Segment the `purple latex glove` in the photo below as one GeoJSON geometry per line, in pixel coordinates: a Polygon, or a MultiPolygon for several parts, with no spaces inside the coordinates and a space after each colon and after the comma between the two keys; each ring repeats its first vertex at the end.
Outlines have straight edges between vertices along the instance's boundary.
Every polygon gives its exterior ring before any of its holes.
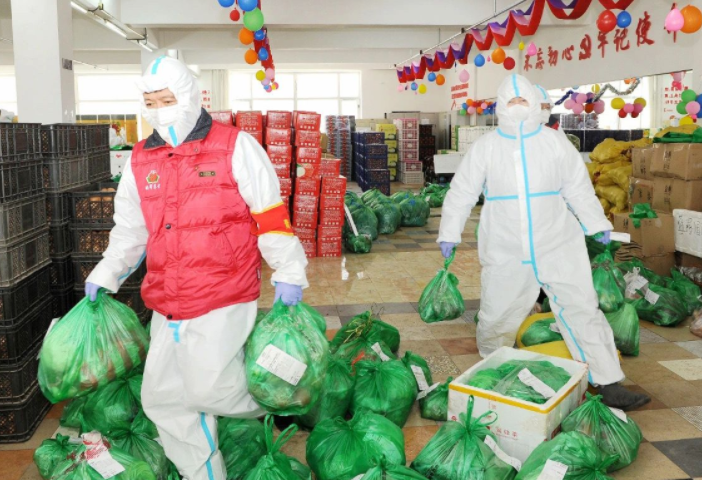
{"type": "Polygon", "coordinates": [[[91,283],[86,283],[85,286],[85,296],[89,298],[91,302],[95,302],[97,298],[97,294],[99,290],[101,287],[98,285],[91,283]]]}
{"type": "Polygon", "coordinates": [[[280,298],[286,306],[294,306],[301,302],[303,295],[301,286],[293,285],[282,282],[277,282],[275,286],[275,299],[276,303],[280,298]]]}
{"type": "Polygon", "coordinates": [[[595,238],[596,241],[605,245],[606,245],[610,244],[611,240],[611,231],[603,231],[605,232],[601,232],[601,236],[597,236],[597,238],[595,238]]]}
{"type": "Polygon", "coordinates": [[[440,247],[442,254],[445,258],[449,258],[451,255],[453,250],[456,246],[456,243],[448,242],[440,242],[440,247]]]}

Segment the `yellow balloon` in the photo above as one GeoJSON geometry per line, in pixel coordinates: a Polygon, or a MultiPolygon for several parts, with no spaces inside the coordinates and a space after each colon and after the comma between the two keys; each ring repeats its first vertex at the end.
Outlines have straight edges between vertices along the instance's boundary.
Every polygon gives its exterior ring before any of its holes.
{"type": "Polygon", "coordinates": [[[592,88],[592,92],[595,93],[599,93],[601,89],[600,85],[599,84],[595,84],[592,88]]]}
{"type": "Polygon", "coordinates": [[[518,47],[520,51],[525,49],[525,45],[524,42],[520,42],[518,47]]]}
{"type": "Polygon", "coordinates": [[[680,121],[680,125],[692,125],[694,122],[691,117],[687,116],[685,117],[683,117],[680,121]]]}
{"type": "Polygon", "coordinates": [[[646,107],[647,103],[645,99],[640,97],[633,102],[636,104],[643,105],[641,106],[646,107]]]}
{"type": "Polygon", "coordinates": [[[418,90],[420,94],[425,94],[427,91],[427,86],[423,84],[421,85],[420,85],[418,90]]]}
{"type": "Polygon", "coordinates": [[[611,105],[613,109],[619,110],[625,106],[625,101],[621,98],[616,98],[612,100],[611,105]]]}
{"type": "Polygon", "coordinates": [[[259,81],[263,81],[266,77],[266,75],[264,71],[263,70],[259,70],[256,74],[256,79],[259,81]]]}

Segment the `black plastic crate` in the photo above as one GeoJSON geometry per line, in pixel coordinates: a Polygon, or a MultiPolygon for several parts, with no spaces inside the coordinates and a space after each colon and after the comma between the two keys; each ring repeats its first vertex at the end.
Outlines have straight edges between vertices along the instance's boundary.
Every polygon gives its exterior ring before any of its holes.
{"type": "Polygon", "coordinates": [[[75,224],[84,224],[110,226],[114,225],[114,198],[119,183],[105,182],[96,185],[88,191],[73,192],[71,196],[72,208],[72,222],[75,224]]]}
{"type": "Polygon", "coordinates": [[[21,403],[9,404],[6,405],[0,404],[0,443],[19,443],[24,442],[30,439],[51,408],[51,404],[43,395],[38,385],[36,385],[25,398],[21,403]]]}
{"type": "Polygon", "coordinates": [[[74,284],[74,272],[72,259],[70,255],[66,255],[62,257],[52,257],[50,267],[50,285],[53,290],[62,290],[71,286],[74,284]]]}
{"type": "Polygon", "coordinates": [[[79,225],[75,225],[71,227],[73,238],[74,253],[82,255],[93,255],[102,254],[107,248],[109,244],[110,228],[102,229],[96,229],[89,227],[79,225]]]}
{"type": "Polygon", "coordinates": [[[69,254],[73,251],[73,237],[68,222],[60,225],[51,225],[49,233],[49,252],[51,256],[63,256],[69,254]]]}
{"type": "Polygon", "coordinates": [[[19,200],[0,204],[0,245],[6,245],[17,241],[24,237],[37,233],[45,227],[47,222],[46,213],[46,205],[44,195],[40,194],[24,200],[19,200]]]}
{"type": "Polygon", "coordinates": [[[103,151],[105,152],[91,154],[88,158],[88,169],[89,181],[92,182],[108,181],[112,178],[111,171],[111,163],[109,150],[103,151]]]}
{"type": "Polygon", "coordinates": [[[7,288],[0,288],[0,327],[10,327],[17,324],[22,321],[24,315],[45,300],[50,292],[51,274],[49,265],[35,274],[24,280],[15,286],[7,288]]]}
{"type": "Polygon", "coordinates": [[[74,292],[74,286],[70,285],[69,287],[62,290],[52,290],[51,294],[54,300],[53,307],[52,318],[58,318],[62,317],[67,313],[76,305],[76,298],[74,292]]]}
{"type": "Polygon", "coordinates": [[[388,145],[384,144],[366,144],[365,148],[365,152],[364,154],[366,157],[373,156],[377,157],[382,156],[387,156],[388,152],[388,145]]]}
{"type": "Polygon", "coordinates": [[[50,125],[41,125],[41,136],[42,152],[46,155],[52,155],[59,156],[76,154],[86,149],[86,130],[84,126],[75,124],[54,124],[50,125]]]}
{"type": "Polygon", "coordinates": [[[41,124],[17,123],[0,123],[0,161],[14,161],[24,159],[28,157],[36,157],[41,155],[41,147],[40,132],[41,124]]]}
{"type": "Polygon", "coordinates": [[[419,131],[420,137],[425,137],[432,136],[433,126],[434,125],[429,124],[425,125],[421,124],[419,126],[419,131]]]}
{"type": "Polygon", "coordinates": [[[88,158],[86,155],[78,154],[77,155],[60,157],[50,156],[44,156],[43,173],[43,177],[44,187],[47,193],[63,193],[80,187],[87,186],[90,182],[88,164],[88,158]]]}
{"type": "Polygon", "coordinates": [[[104,149],[109,152],[109,134],[110,124],[84,124],[80,126],[85,129],[85,134],[86,148],[90,150],[104,149]]]}
{"type": "MultiPolygon", "coordinates": [[[[101,255],[84,255],[80,256],[74,254],[72,257],[74,268],[74,277],[77,290],[83,287],[87,278],[97,265],[103,258],[101,255]]],[[[146,274],[146,263],[144,260],[128,277],[123,284],[124,287],[136,286],[136,287],[140,286],[146,274]]]]}
{"type": "Polygon", "coordinates": [[[364,169],[364,180],[368,183],[385,183],[389,182],[390,174],[389,169],[384,169],[376,170],[364,169]]]}
{"type": "Polygon", "coordinates": [[[10,245],[0,247],[0,287],[10,287],[15,285],[22,280],[30,276],[50,263],[49,250],[49,238],[48,227],[44,227],[44,230],[37,234],[10,245]]]}
{"type": "Polygon", "coordinates": [[[6,161],[0,162],[0,203],[5,203],[27,198],[40,194],[44,192],[44,186],[42,174],[42,157],[37,157],[20,161],[6,161]]]}
{"type": "MultiPolygon", "coordinates": [[[[123,303],[133,310],[142,321],[146,318],[150,319],[149,309],[148,311],[141,296],[141,288],[138,286],[122,286],[118,292],[110,295],[119,302],[123,303]]],[[[76,303],[83,299],[85,296],[84,288],[80,287],[76,287],[74,290],[76,303]]]]}
{"type": "Polygon", "coordinates": [[[52,297],[48,295],[41,304],[28,313],[25,314],[22,320],[10,328],[0,327],[0,365],[4,365],[15,364],[23,359],[26,354],[35,347],[37,343],[41,343],[53,318],[53,305],[54,301],[52,297]]]}
{"type": "Polygon", "coordinates": [[[383,155],[368,155],[364,158],[363,162],[365,170],[380,170],[388,168],[388,159],[387,154],[383,155]]]}
{"type": "Polygon", "coordinates": [[[387,182],[378,183],[374,182],[365,182],[363,189],[365,191],[373,189],[377,189],[378,190],[385,195],[390,196],[390,181],[387,182]]]}
{"type": "Polygon", "coordinates": [[[9,402],[16,402],[18,398],[25,396],[37,383],[38,359],[38,355],[41,348],[41,341],[27,353],[23,359],[14,364],[4,365],[0,365],[0,405],[9,402]]]}
{"type": "Polygon", "coordinates": [[[47,194],[46,197],[46,212],[47,220],[51,225],[58,225],[70,221],[71,217],[71,193],[47,194]]]}
{"type": "Polygon", "coordinates": [[[372,144],[383,144],[385,140],[385,136],[384,132],[366,132],[360,134],[359,141],[367,145],[372,144]]]}

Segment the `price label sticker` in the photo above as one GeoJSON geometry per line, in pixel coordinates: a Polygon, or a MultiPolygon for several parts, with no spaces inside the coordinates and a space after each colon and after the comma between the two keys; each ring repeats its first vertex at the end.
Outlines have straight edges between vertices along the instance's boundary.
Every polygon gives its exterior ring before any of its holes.
{"type": "Polygon", "coordinates": [[[659,295],[652,291],[653,290],[648,289],[645,294],[645,298],[650,304],[655,305],[656,305],[660,297],[659,295]]]}
{"type": "Polygon", "coordinates": [[[491,436],[486,436],[485,440],[485,444],[492,450],[499,459],[515,468],[518,472],[521,470],[522,464],[519,460],[510,456],[502,450],[491,436]]]}
{"type": "Polygon", "coordinates": [[[391,358],[384,353],[379,343],[377,342],[371,346],[372,350],[377,353],[381,360],[384,362],[391,360],[391,358]]]}
{"type": "Polygon", "coordinates": [[[440,386],[440,382],[437,382],[427,389],[420,392],[417,397],[417,400],[420,400],[424,398],[431,392],[440,386]]]}
{"type": "Polygon", "coordinates": [[[301,362],[273,345],[269,344],[264,349],[256,361],[257,364],[274,375],[289,383],[294,386],[297,385],[307,369],[307,365],[301,362]]]}
{"type": "Polygon", "coordinates": [[[628,423],[628,418],[625,412],[622,410],[610,407],[609,406],[610,411],[618,418],[623,421],[623,422],[628,423]]]}
{"type": "Polygon", "coordinates": [[[615,232],[611,232],[610,237],[611,241],[615,241],[623,243],[631,243],[631,236],[629,233],[615,232]]]}
{"type": "Polygon", "coordinates": [[[542,471],[537,480],[563,480],[567,473],[568,469],[567,465],[548,459],[542,471]]]}
{"type": "Polygon", "coordinates": [[[121,473],[125,472],[125,468],[113,458],[107,449],[103,447],[99,447],[94,449],[90,449],[86,452],[87,462],[90,466],[98,472],[103,479],[110,479],[121,473]],[[92,455],[91,452],[95,452],[92,455]]]}
{"type": "Polygon", "coordinates": [[[519,372],[518,377],[524,384],[532,388],[544,397],[548,399],[555,396],[556,392],[550,387],[543,382],[532,374],[529,370],[525,368],[519,372]]]}
{"type": "Polygon", "coordinates": [[[415,377],[419,390],[422,391],[427,390],[429,387],[424,371],[420,367],[416,365],[411,365],[411,369],[415,377]]]}

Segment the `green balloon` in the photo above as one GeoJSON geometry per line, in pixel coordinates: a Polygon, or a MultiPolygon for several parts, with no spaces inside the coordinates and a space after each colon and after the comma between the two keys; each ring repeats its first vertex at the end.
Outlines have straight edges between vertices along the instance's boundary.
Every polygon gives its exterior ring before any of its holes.
{"type": "Polygon", "coordinates": [[[257,8],[253,10],[244,13],[244,20],[243,18],[244,25],[249,31],[255,32],[259,30],[263,27],[264,23],[264,17],[260,9],[257,8]]]}
{"type": "Polygon", "coordinates": [[[677,112],[682,115],[687,115],[686,107],[686,103],[681,102],[681,103],[678,104],[676,108],[677,112]]]}
{"type": "Polygon", "coordinates": [[[467,111],[465,110],[460,110],[459,113],[460,116],[465,116],[467,115],[467,111]]]}
{"type": "Polygon", "coordinates": [[[697,95],[693,90],[689,89],[684,91],[683,92],[681,96],[682,100],[684,103],[688,103],[692,101],[696,101],[697,95]]]}

